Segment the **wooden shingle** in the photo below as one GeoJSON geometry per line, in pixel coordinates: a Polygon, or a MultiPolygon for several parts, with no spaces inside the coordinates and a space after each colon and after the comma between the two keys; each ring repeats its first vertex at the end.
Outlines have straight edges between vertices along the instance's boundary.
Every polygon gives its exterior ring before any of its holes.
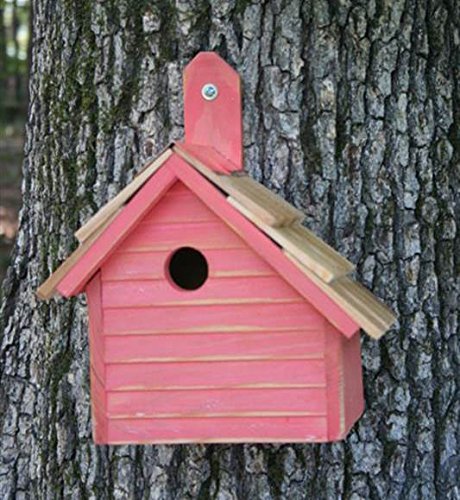
{"type": "Polygon", "coordinates": [[[305,275],[309,278],[358,323],[363,330],[370,336],[376,339],[380,338],[395,323],[396,318],[390,309],[379,300],[368,290],[360,284],[354,281],[349,276],[344,276],[330,283],[325,283],[313,272],[286,250],[285,255],[305,273],[305,275]]]}
{"type": "Polygon", "coordinates": [[[189,147],[182,144],[173,146],[173,150],[185,159],[209,180],[226,193],[231,196],[254,214],[265,224],[272,227],[279,227],[291,224],[296,221],[304,220],[304,214],[264,186],[245,174],[229,175],[220,175],[215,173],[214,169],[209,168],[206,162],[211,158],[216,165],[220,161],[219,165],[224,165],[229,161],[218,157],[220,156],[213,150],[210,155],[207,148],[189,147]]]}

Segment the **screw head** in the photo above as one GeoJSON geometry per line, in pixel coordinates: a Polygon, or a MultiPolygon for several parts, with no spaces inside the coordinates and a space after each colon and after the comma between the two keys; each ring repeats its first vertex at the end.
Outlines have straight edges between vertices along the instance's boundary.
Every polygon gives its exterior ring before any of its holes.
{"type": "Polygon", "coordinates": [[[211,83],[208,83],[203,86],[201,91],[202,97],[206,100],[210,101],[214,100],[217,96],[218,95],[218,91],[217,86],[211,83]]]}

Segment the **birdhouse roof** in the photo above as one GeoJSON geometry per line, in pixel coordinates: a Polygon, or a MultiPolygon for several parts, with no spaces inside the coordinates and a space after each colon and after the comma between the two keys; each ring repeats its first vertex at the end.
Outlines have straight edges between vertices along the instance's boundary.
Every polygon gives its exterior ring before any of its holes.
{"type": "Polygon", "coordinates": [[[199,146],[186,143],[174,143],[143,168],[133,181],[103,207],[74,234],[81,244],[39,288],[37,293],[40,298],[47,299],[58,292],[66,297],[80,293],[94,274],[148,211],[176,181],[180,180],[241,236],[259,254],[346,336],[350,337],[361,327],[370,337],[379,338],[396,322],[393,313],[369,291],[350,276],[354,269],[354,265],[302,225],[303,213],[238,169],[227,159],[210,146],[199,146]]]}

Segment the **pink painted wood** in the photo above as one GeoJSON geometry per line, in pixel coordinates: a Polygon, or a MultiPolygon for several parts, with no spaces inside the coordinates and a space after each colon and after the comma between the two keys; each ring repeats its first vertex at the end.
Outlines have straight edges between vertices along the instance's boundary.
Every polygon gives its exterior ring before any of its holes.
{"type": "Polygon", "coordinates": [[[92,419],[92,425],[93,439],[96,444],[107,443],[107,411],[105,381],[105,360],[103,330],[103,316],[101,294],[101,286],[100,273],[97,273],[88,284],[85,291],[87,296],[89,316],[89,334],[90,356],[90,372],[92,419]]]}
{"type": "MultiPolygon", "coordinates": [[[[242,113],[240,79],[239,75],[226,62],[213,52],[200,52],[186,67],[184,73],[184,103],[185,143],[213,147],[233,164],[230,168],[241,171],[243,167],[242,148],[242,113]],[[208,84],[213,84],[217,90],[217,97],[212,100],[207,100],[202,96],[203,87],[208,84]]],[[[229,172],[223,167],[217,167],[216,171],[229,172]]]]}
{"type": "MultiPolygon", "coordinates": [[[[115,252],[101,269],[103,281],[150,280],[156,280],[164,278],[164,265],[171,252],[171,248],[166,250],[142,252],[115,252]]],[[[206,257],[208,261],[210,278],[246,278],[255,276],[266,277],[276,275],[276,271],[250,249],[246,248],[225,249],[226,259],[221,260],[222,249],[206,249],[206,257]]]]}
{"type": "MultiPolygon", "coordinates": [[[[78,293],[86,286],[90,328],[90,366],[94,441],[100,443],[276,442],[333,441],[344,437],[363,410],[363,403],[358,325],[284,255],[280,248],[226,201],[225,195],[180,157],[174,154],[138,191],[59,283],[58,289],[65,297],[78,293]],[[202,252],[208,263],[208,280],[196,291],[182,290],[172,283],[167,270],[171,252],[188,245],[202,252]]],[[[187,66],[184,76],[186,138],[182,148],[199,159],[207,150],[206,159],[219,174],[242,169],[241,95],[238,75],[214,53],[201,53],[187,66]],[[217,99],[205,100],[200,92],[207,82],[217,86],[217,99]]]]}
{"type": "MultiPolygon", "coordinates": [[[[119,308],[174,305],[183,305],[250,304],[300,303],[304,304],[305,300],[292,287],[275,276],[240,278],[209,278],[205,286],[185,294],[183,290],[171,285],[170,281],[164,279],[150,280],[114,281],[105,283],[104,288],[103,301],[106,308],[119,308]]],[[[222,250],[221,255],[226,254],[222,250]]]]}
{"type": "Polygon", "coordinates": [[[170,250],[172,245],[177,244],[177,240],[187,241],[189,246],[195,247],[199,246],[203,249],[216,248],[241,248],[245,247],[244,242],[232,231],[227,227],[218,221],[211,222],[194,222],[186,225],[174,223],[162,224],[143,223],[137,230],[128,236],[126,243],[120,251],[136,252],[166,250],[170,250]]]}
{"type": "Polygon", "coordinates": [[[323,388],[301,388],[253,389],[223,388],[221,389],[204,389],[192,390],[109,392],[107,396],[107,410],[112,419],[119,418],[154,418],[158,417],[169,418],[173,417],[192,418],[197,416],[210,417],[228,417],[233,415],[258,416],[264,417],[273,416],[301,415],[306,416],[326,416],[326,396],[323,388]]]}
{"type": "Polygon", "coordinates": [[[328,420],[328,440],[333,441],[339,439],[342,435],[344,431],[345,419],[345,414],[343,402],[343,370],[342,335],[332,326],[326,329],[325,342],[325,359],[327,410],[328,420]]]}
{"type": "MultiPolygon", "coordinates": [[[[241,238],[247,234],[235,232],[240,222],[231,219],[231,227],[220,219],[219,209],[222,196],[211,205],[206,204],[182,182],[175,182],[118,247],[116,253],[102,265],[103,344],[109,442],[189,442],[198,439],[203,442],[278,439],[322,441],[339,438],[333,425],[345,417],[336,388],[343,385],[338,366],[343,336],[285,279],[257,253],[241,238]],[[170,253],[180,246],[193,246],[202,252],[208,261],[210,276],[202,287],[194,291],[180,290],[169,282],[167,266],[170,253]],[[271,425],[286,417],[285,424],[292,428],[279,430],[276,436],[271,425]],[[237,256],[242,256],[242,267],[246,272],[240,276],[237,256]],[[308,428],[297,429],[298,419],[303,419],[308,428]],[[224,429],[235,429],[228,435],[224,429]],[[251,273],[249,267],[262,274],[251,273]]],[[[180,168],[174,175],[183,180],[180,168]]]]}
{"type": "Polygon", "coordinates": [[[145,336],[135,335],[111,337],[105,337],[105,354],[107,363],[118,363],[149,362],[174,358],[199,359],[212,360],[219,356],[228,358],[243,357],[248,359],[256,357],[275,358],[293,358],[308,354],[317,354],[321,356],[324,351],[324,335],[313,329],[306,327],[298,331],[279,331],[216,333],[218,332],[202,332],[190,334],[149,335],[145,336]]]}
{"type": "Polygon", "coordinates": [[[314,417],[279,417],[201,418],[191,418],[123,419],[109,420],[108,433],[108,441],[113,444],[182,443],[190,443],[271,442],[296,442],[327,441],[327,421],[325,417],[312,416],[314,417]]]}
{"type": "Polygon", "coordinates": [[[229,204],[219,190],[206,181],[194,168],[190,166],[180,157],[173,155],[170,167],[181,181],[204,202],[222,220],[235,229],[245,242],[281,275],[289,283],[305,297],[333,324],[345,335],[349,338],[359,331],[359,325],[351,318],[325,293],[321,290],[310,280],[291,262],[283,254],[280,248],[272,241],[263,234],[241,214],[229,204]]]}
{"type": "Polygon", "coordinates": [[[107,309],[104,316],[105,334],[113,335],[147,334],[161,332],[179,333],[215,331],[236,331],[297,330],[303,325],[322,327],[324,320],[311,305],[304,303],[276,304],[234,304],[182,305],[178,304],[174,307],[167,306],[132,308],[121,308],[107,309]]]}
{"type": "MultiPolygon", "coordinates": [[[[169,168],[162,168],[151,177],[136,195],[120,212],[95,241],[89,249],[74,265],[57,286],[58,291],[66,298],[81,292],[89,279],[123,240],[148,211],[161,197],[164,192],[177,180],[169,168]]],[[[166,167],[170,160],[168,159],[163,167],[166,167]]]]}
{"type": "Polygon", "coordinates": [[[362,376],[361,349],[360,342],[360,336],[356,335],[350,339],[346,339],[342,337],[343,381],[344,404],[345,420],[345,428],[341,438],[344,438],[364,411],[364,394],[362,376]]]}
{"type": "Polygon", "coordinates": [[[137,201],[136,210],[127,206],[137,217],[135,227],[119,226],[124,237],[117,240],[116,251],[105,257],[103,244],[97,257],[102,263],[101,269],[88,287],[91,321],[98,324],[93,329],[91,372],[94,402],[95,438],[97,442],[191,442],[198,434],[203,442],[278,440],[306,441],[340,440],[362,410],[358,381],[360,371],[353,368],[359,355],[359,340],[348,340],[329,322],[340,322],[347,335],[356,327],[344,318],[328,315],[327,321],[319,309],[322,291],[313,297],[314,285],[306,292],[304,275],[300,289],[296,280],[298,269],[294,271],[279,249],[229,205],[221,194],[176,156],[168,167],[167,174],[152,190],[153,198],[137,201]],[[167,265],[170,253],[180,246],[194,246],[208,259],[209,279],[196,291],[180,290],[168,280],[167,265]],[[271,423],[282,417],[297,430],[284,429],[271,439],[271,423]],[[358,384],[353,400],[345,401],[344,384],[358,384]],[[228,423],[235,433],[226,434],[216,421],[228,423]],[[266,430],[260,434],[252,424],[256,418],[266,430]],[[304,419],[310,427],[297,431],[298,419],[304,419]],[[347,364],[344,360],[345,349],[353,361],[347,364]],[[238,256],[242,256],[242,268],[236,265],[238,256]],[[138,441],[132,435],[136,427],[139,431],[138,441]],[[250,423],[244,427],[239,425],[243,420],[250,423]],[[145,422],[160,424],[143,426],[145,422]]]}
{"type": "Polygon", "coordinates": [[[168,390],[177,389],[196,390],[200,388],[250,388],[322,386],[326,385],[324,359],[277,360],[267,359],[259,361],[249,361],[245,360],[235,361],[180,362],[148,363],[134,363],[116,364],[110,363],[106,365],[106,390],[168,390]]]}

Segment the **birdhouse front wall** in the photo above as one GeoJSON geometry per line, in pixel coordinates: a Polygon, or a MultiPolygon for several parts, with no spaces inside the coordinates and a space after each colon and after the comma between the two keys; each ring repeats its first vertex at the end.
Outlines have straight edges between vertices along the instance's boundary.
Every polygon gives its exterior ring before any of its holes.
{"type": "Polygon", "coordinates": [[[95,441],[100,443],[223,442],[268,441],[324,441],[341,438],[362,409],[361,367],[358,334],[348,340],[253,250],[194,194],[180,182],[176,182],[143,219],[103,265],[86,289],[89,304],[92,400],[95,441]],[[177,250],[186,248],[195,251],[205,258],[206,276],[203,284],[196,289],[183,289],[174,280],[171,261],[177,250]]]}

